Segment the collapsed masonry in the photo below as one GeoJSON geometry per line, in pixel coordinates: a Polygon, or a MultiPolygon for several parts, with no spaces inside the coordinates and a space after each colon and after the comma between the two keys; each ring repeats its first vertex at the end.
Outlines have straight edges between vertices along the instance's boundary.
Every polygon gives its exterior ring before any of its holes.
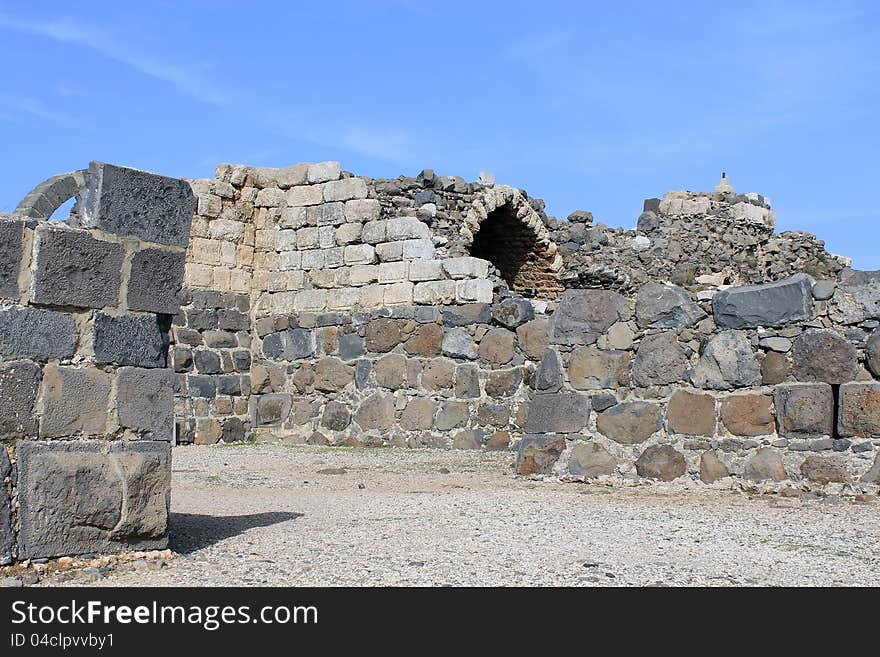
{"type": "Polygon", "coordinates": [[[544,473],[578,479],[619,476],[730,482],[739,479],[873,490],[880,481],[880,272],[857,272],[808,233],[774,233],[774,216],[767,198],[735,194],[725,177],[713,193],[672,192],[646,203],[635,230],[609,229],[581,211],[560,222],[544,214],[542,201],[483,177],[477,183],[424,171],[418,177],[383,180],[352,176],[333,161],[274,169],[221,165],[214,180],[179,181],[103,164],[43,182],[2,225],[0,280],[0,427],[7,449],[0,450],[0,560],[163,544],[167,524],[170,442],[259,441],[326,445],[514,449],[519,474],[544,473]],[[66,226],[46,219],[74,193],[80,198],[66,226]]]}

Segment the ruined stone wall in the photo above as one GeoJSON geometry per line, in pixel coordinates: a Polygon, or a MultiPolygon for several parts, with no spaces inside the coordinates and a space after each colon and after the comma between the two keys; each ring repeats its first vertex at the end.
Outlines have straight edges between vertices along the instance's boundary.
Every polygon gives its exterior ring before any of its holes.
{"type": "Polygon", "coordinates": [[[9,214],[0,219],[0,544],[0,562],[129,548],[158,548],[166,545],[170,483],[170,447],[174,432],[174,374],[166,367],[171,317],[177,313],[194,200],[188,183],[94,162],[82,177],[82,187],[68,190],[80,193],[76,212],[66,223],[46,221],[47,211],[59,198],[44,201],[34,194],[31,204],[41,219],[9,214]]]}

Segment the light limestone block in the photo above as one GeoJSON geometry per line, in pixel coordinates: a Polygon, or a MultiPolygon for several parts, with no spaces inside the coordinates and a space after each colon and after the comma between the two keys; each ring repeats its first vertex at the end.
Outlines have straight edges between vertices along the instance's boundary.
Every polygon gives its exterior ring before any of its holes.
{"type": "Polygon", "coordinates": [[[333,247],[324,250],[325,256],[325,267],[334,268],[342,266],[344,261],[344,247],[333,247]]]}
{"type": "Polygon", "coordinates": [[[376,245],[375,250],[379,260],[385,262],[390,261],[403,260],[403,242],[385,242],[376,245]]]}
{"type": "Polygon", "coordinates": [[[430,228],[424,223],[415,218],[409,217],[390,218],[387,222],[387,229],[386,240],[391,241],[430,238],[430,228]]]}
{"type": "Polygon", "coordinates": [[[320,183],[339,179],[341,171],[340,163],[335,161],[324,162],[309,164],[307,171],[307,179],[309,183],[320,183]]]}
{"type": "Polygon", "coordinates": [[[402,282],[394,283],[384,286],[383,301],[385,305],[394,305],[407,304],[411,305],[413,302],[413,294],[414,284],[410,282],[402,282]]]}
{"type": "Polygon", "coordinates": [[[396,262],[387,262],[379,264],[379,283],[395,283],[407,280],[408,263],[404,261],[398,261],[396,262]]]}
{"type": "Polygon", "coordinates": [[[361,238],[362,226],[360,223],[347,223],[338,227],[335,231],[335,238],[337,243],[341,245],[346,245],[357,241],[361,238]]]}
{"type": "Polygon", "coordinates": [[[449,258],[442,261],[444,270],[449,277],[454,279],[473,278],[485,278],[488,276],[489,262],[483,259],[468,256],[466,257],[449,258]]]}
{"type": "Polygon", "coordinates": [[[324,290],[303,290],[296,293],[294,304],[294,310],[298,312],[303,311],[318,311],[323,310],[327,307],[328,292],[324,290]]]}
{"type": "Polygon", "coordinates": [[[445,304],[455,302],[456,298],[457,285],[456,281],[443,280],[441,281],[434,281],[422,282],[415,284],[413,296],[415,303],[432,305],[437,304],[445,304]]]}
{"type": "Polygon", "coordinates": [[[436,260],[413,260],[409,262],[408,275],[409,280],[415,282],[434,280],[438,280],[443,278],[442,265],[442,261],[436,260]]]}
{"type": "Polygon", "coordinates": [[[296,246],[300,249],[311,249],[319,247],[319,234],[317,228],[308,227],[299,229],[296,232],[296,246]]]}
{"type": "Polygon", "coordinates": [[[345,211],[346,221],[351,222],[358,222],[360,223],[379,219],[381,212],[381,206],[378,200],[374,199],[358,199],[345,202],[345,211]]]}
{"type": "Polygon", "coordinates": [[[378,281],[379,269],[377,265],[356,265],[351,267],[350,272],[350,284],[356,286],[367,285],[378,281]]]}
{"type": "Polygon", "coordinates": [[[368,191],[365,181],[362,178],[353,177],[327,182],[324,188],[324,201],[344,201],[356,199],[366,199],[368,191]]]}
{"type": "Polygon", "coordinates": [[[412,239],[399,242],[402,246],[403,250],[403,259],[407,260],[422,259],[429,260],[434,259],[435,251],[432,241],[429,239],[412,239]]]}
{"type": "Polygon", "coordinates": [[[323,202],[323,185],[303,185],[292,187],[287,193],[287,204],[290,206],[308,206],[317,205],[323,202]]]}
{"type": "Polygon", "coordinates": [[[303,270],[322,269],[325,265],[325,251],[322,249],[305,250],[301,252],[302,256],[301,262],[303,270]]]}
{"type": "Polygon", "coordinates": [[[470,303],[474,302],[485,303],[491,303],[493,299],[493,286],[491,282],[485,279],[478,279],[474,280],[461,280],[457,282],[456,295],[456,300],[460,303],[470,303]]]}
{"type": "Polygon", "coordinates": [[[369,221],[363,225],[362,234],[361,238],[364,243],[375,244],[386,241],[387,222],[383,220],[379,220],[375,221],[369,221]]]}
{"type": "Polygon", "coordinates": [[[366,244],[352,245],[344,247],[344,261],[346,265],[366,264],[370,264],[374,262],[376,257],[376,251],[373,246],[366,244]]]}

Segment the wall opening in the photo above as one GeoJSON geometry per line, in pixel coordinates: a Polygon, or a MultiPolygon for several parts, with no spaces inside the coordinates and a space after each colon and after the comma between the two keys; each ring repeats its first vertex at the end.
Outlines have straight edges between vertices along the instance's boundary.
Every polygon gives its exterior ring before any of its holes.
{"type": "Polygon", "coordinates": [[[516,216],[516,208],[508,202],[489,213],[486,219],[482,221],[470,247],[470,255],[490,261],[495,266],[511,290],[530,297],[554,298],[562,290],[553,267],[554,255],[548,247],[540,242],[533,229],[516,216]]]}

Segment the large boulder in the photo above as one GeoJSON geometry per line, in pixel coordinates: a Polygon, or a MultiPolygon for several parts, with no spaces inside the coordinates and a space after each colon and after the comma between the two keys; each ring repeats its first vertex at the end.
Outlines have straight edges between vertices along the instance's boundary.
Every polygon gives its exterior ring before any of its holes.
{"type": "Polygon", "coordinates": [[[597,428],[605,436],[621,444],[630,445],[642,443],[661,428],[661,419],[659,406],[655,403],[640,401],[620,402],[597,416],[597,428]]]}
{"type": "Polygon", "coordinates": [[[829,329],[809,329],[796,339],[792,347],[793,371],[796,379],[800,381],[817,381],[832,384],[840,384],[854,380],[859,374],[858,356],[854,346],[836,331],[829,329]]]}
{"type": "Polygon", "coordinates": [[[526,432],[531,433],[576,433],[583,429],[587,422],[590,412],[590,398],[585,395],[561,392],[550,394],[536,394],[527,405],[526,432]]]}
{"type": "Polygon", "coordinates": [[[637,324],[642,328],[683,328],[692,326],[706,317],[705,312],[694,302],[686,291],[676,286],[664,285],[654,282],[648,282],[641,286],[638,292],[635,309],[635,316],[637,324]]]}
{"type": "Polygon", "coordinates": [[[814,438],[831,435],[833,431],[834,402],[831,385],[823,383],[801,383],[776,386],[773,393],[779,435],[788,438],[814,438]]]}
{"type": "Polygon", "coordinates": [[[589,390],[615,388],[629,383],[629,375],[628,368],[630,360],[630,352],[614,350],[601,350],[594,347],[583,347],[574,350],[571,355],[568,372],[571,386],[579,390],[589,390]]]}
{"type": "Polygon", "coordinates": [[[812,289],[813,279],[805,274],[797,274],[788,278],[770,283],[729,288],[718,293],[713,297],[712,306],[716,324],[722,328],[738,329],[765,326],[776,326],[810,319],[813,305],[812,289]]]}
{"type": "Polygon", "coordinates": [[[519,443],[516,455],[515,472],[520,475],[541,474],[550,472],[565,448],[565,437],[561,435],[549,434],[551,435],[524,435],[519,443]]]}
{"type": "Polygon", "coordinates": [[[635,462],[636,469],[639,476],[664,481],[671,481],[686,474],[686,464],[684,456],[670,445],[653,445],[646,449],[635,462]]]}
{"type": "Polygon", "coordinates": [[[693,383],[696,387],[720,390],[761,385],[761,372],[746,335],[739,331],[728,330],[720,333],[708,342],[691,377],[693,383]]]}
{"type": "Polygon", "coordinates": [[[845,437],[854,436],[872,437],[880,436],[880,383],[847,383],[840,386],[838,420],[838,434],[845,437]]]}
{"type": "Polygon", "coordinates": [[[568,467],[570,474],[590,478],[615,474],[617,470],[617,461],[611,453],[601,445],[595,442],[577,442],[570,451],[568,467]]]}
{"type": "Polygon", "coordinates": [[[688,365],[687,357],[673,332],[667,332],[647,336],[643,338],[637,350],[632,369],[632,380],[636,385],[646,387],[654,385],[665,385],[678,382],[684,379],[688,365]]]}
{"type": "Polygon", "coordinates": [[[875,271],[855,271],[838,285],[832,300],[832,318],[845,324],[854,324],[870,319],[880,319],[880,270],[875,271]]]}

